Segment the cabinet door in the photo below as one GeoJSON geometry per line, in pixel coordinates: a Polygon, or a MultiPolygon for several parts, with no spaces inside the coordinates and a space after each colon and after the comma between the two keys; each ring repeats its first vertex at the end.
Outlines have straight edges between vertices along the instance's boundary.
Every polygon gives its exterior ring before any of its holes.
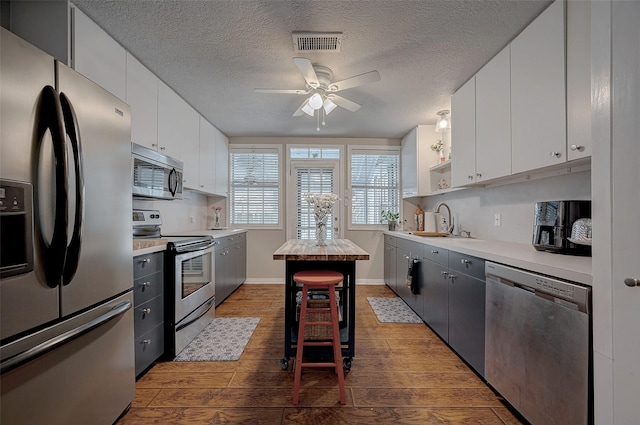
{"type": "Polygon", "coordinates": [[[77,8],[73,8],[74,15],[72,32],[73,46],[73,68],[83,75],[104,88],[122,100],[126,99],[126,50],[115,41],[109,35],[77,8]]]}
{"type": "Polygon", "coordinates": [[[449,345],[481,375],[484,376],[485,319],[485,281],[480,280],[458,272],[453,271],[450,275],[451,282],[449,290],[449,345]]]}
{"type": "Polygon", "coordinates": [[[215,136],[214,139],[215,163],[215,188],[214,193],[221,196],[228,196],[229,176],[229,157],[228,138],[216,128],[214,127],[215,136]]]}
{"type": "Polygon", "coordinates": [[[518,36],[514,40],[511,45],[511,108],[512,130],[512,172],[517,173],[566,162],[565,54],[564,19],[565,11],[564,1],[556,0],[518,36]]]}
{"type": "Polygon", "coordinates": [[[406,279],[408,268],[409,252],[399,247],[396,250],[396,287],[394,288],[397,295],[405,301],[410,293],[410,292],[406,284],[406,279]]]}
{"type": "Polygon", "coordinates": [[[402,198],[415,196],[418,194],[417,167],[417,128],[413,128],[402,140],[401,155],[401,176],[402,180],[401,184],[402,188],[402,198]]]}
{"type": "Polygon", "coordinates": [[[455,152],[451,164],[451,181],[452,187],[459,187],[467,185],[476,181],[475,175],[476,137],[476,109],[475,105],[476,93],[475,91],[476,81],[475,75],[457,91],[451,98],[453,122],[451,132],[451,142],[452,148],[455,152]]]}
{"type": "Polygon", "coordinates": [[[215,305],[217,306],[223,302],[227,295],[227,290],[225,270],[226,258],[226,248],[215,249],[215,305]]]}
{"type": "Polygon", "coordinates": [[[475,117],[476,121],[475,161],[476,181],[480,182],[501,177],[511,175],[511,130],[510,107],[510,47],[507,46],[476,74],[476,102],[475,117]]]}
{"type": "Polygon", "coordinates": [[[384,263],[384,280],[387,286],[395,292],[396,290],[396,247],[391,244],[385,244],[384,263]]]}
{"type": "Polygon", "coordinates": [[[567,7],[567,104],[567,159],[572,160],[591,156],[592,147],[591,124],[591,36],[590,32],[591,18],[591,2],[567,1],[567,7]]]}
{"type": "Polygon", "coordinates": [[[215,187],[215,127],[202,117],[199,117],[200,126],[199,141],[199,168],[200,172],[199,181],[199,189],[208,193],[214,193],[215,187]]]}
{"type": "Polygon", "coordinates": [[[423,260],[422,272],[424,285],[423,290],[424,310],[423,319],[444,341],[449,342],[449,289],[448,268],[425,258],[423,260]]]}
{"type": "Polygon", "coordinates": [[[158,78],[136,59],[131,54],[127,53],[126,88],[126,102],[130,105],[131,111],[131,134],[132,142],[145,146],[151,149],[158,150],[158,78]]]}
{"type": "Polygon", "coordinates": [[[241,286],[245,282],[247,273],[246,271],[247,267],[247,245],[246,240],[237,244],[235,249],[237,253],[236,256],[236,287],[241,286]]]}
{"type": "Polygon", "coordinates": [[[158,139],[160,151],[184,162],[184,176],[183,186],[198,189],[199,171],[199,114],[175,92],[163,82],[159,80],[158,85],[158,139]]]}

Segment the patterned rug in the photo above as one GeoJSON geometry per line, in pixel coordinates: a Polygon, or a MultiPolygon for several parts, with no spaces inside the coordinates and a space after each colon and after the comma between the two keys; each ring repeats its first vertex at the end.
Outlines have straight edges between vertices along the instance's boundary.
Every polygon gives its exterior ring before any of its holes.
{"type": "Polygon", "coordinates": [[[255,317],[246,317],[244,318],[216,318],[201,332],[196,337],[185,349],[178,354],[174,361],[233,361],[239,359],[261,318],[255,317]]]}
{"type": "Polygon", "coordinates": [[[367,297],[367,299],[379,321],[383,323],[423,323],[422,321],[400,297],[367,297]]]}

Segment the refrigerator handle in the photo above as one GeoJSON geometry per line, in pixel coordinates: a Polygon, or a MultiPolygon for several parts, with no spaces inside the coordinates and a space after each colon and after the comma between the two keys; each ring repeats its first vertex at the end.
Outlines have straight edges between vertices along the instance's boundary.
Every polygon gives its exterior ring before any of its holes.
{"type": "Polygon", "coordinates": [[[75,180],[75,193],[74,226],[69,244],[66,251],[66,255],[62,277],[62,281],[63,285],[68,285],[77,271],[80,255],[83,230],[85,205],[85,196],[83,159],[81,142],[77,118],[72,105],[65,93],[60,93],[60,102],[64,119],[65,130],[70,140],[73,153],[75,180]]]}
{"type": "Polygon", "coordinates": [[[52,350],[82,335],[127,312],[132,306],[132,302],[127,300],[117,304],[106,313],[76,328],[72,329],[20,353],[0,363],[0,374],[3,374],[52,350]]]}
{"type": "Polygon", "coordinates": [[[37,112],[37,132],[36,145],[32,155],[34,190],[34,210],[39,218],[39,194],[40,155],[45,135],[48,130],[51,135],[54,155],[55,207],[52,241],[45,241],[40,226],[40,218],[35,221],[38,230],[40,250],[43,254],[45,267],[45,279],[48,286],[54,288],[60,284],[65,261],[67,241],[67,225],[68,203],[67,162],[65,140],[61,107],[58,95],[54,88],[46,85],[42,90],[37,112]]]}

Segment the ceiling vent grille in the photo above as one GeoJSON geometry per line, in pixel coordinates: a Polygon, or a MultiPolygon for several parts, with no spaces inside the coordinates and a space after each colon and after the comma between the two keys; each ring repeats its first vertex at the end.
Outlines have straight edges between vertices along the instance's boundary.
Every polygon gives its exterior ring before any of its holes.
{"type": "Polygon", "coordinates": [[[294,48],[295,52],[340,52],[342,41],[342,32],[317,33],[315,32],[293,32],[293,38],[294,48]]]}

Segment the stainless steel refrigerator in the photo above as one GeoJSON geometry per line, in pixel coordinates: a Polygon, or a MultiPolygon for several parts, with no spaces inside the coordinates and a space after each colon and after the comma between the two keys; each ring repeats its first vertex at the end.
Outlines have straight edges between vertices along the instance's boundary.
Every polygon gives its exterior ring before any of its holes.
{"type": "Polygon", "coordinates": [[[130,117],[127,105],[81,75],[4,29],[0,29],[0,305],[0,423],[9,425],[32,424],[112,424],[131,404],[135,391],[132,276],[131,171],[130,117]]]}

